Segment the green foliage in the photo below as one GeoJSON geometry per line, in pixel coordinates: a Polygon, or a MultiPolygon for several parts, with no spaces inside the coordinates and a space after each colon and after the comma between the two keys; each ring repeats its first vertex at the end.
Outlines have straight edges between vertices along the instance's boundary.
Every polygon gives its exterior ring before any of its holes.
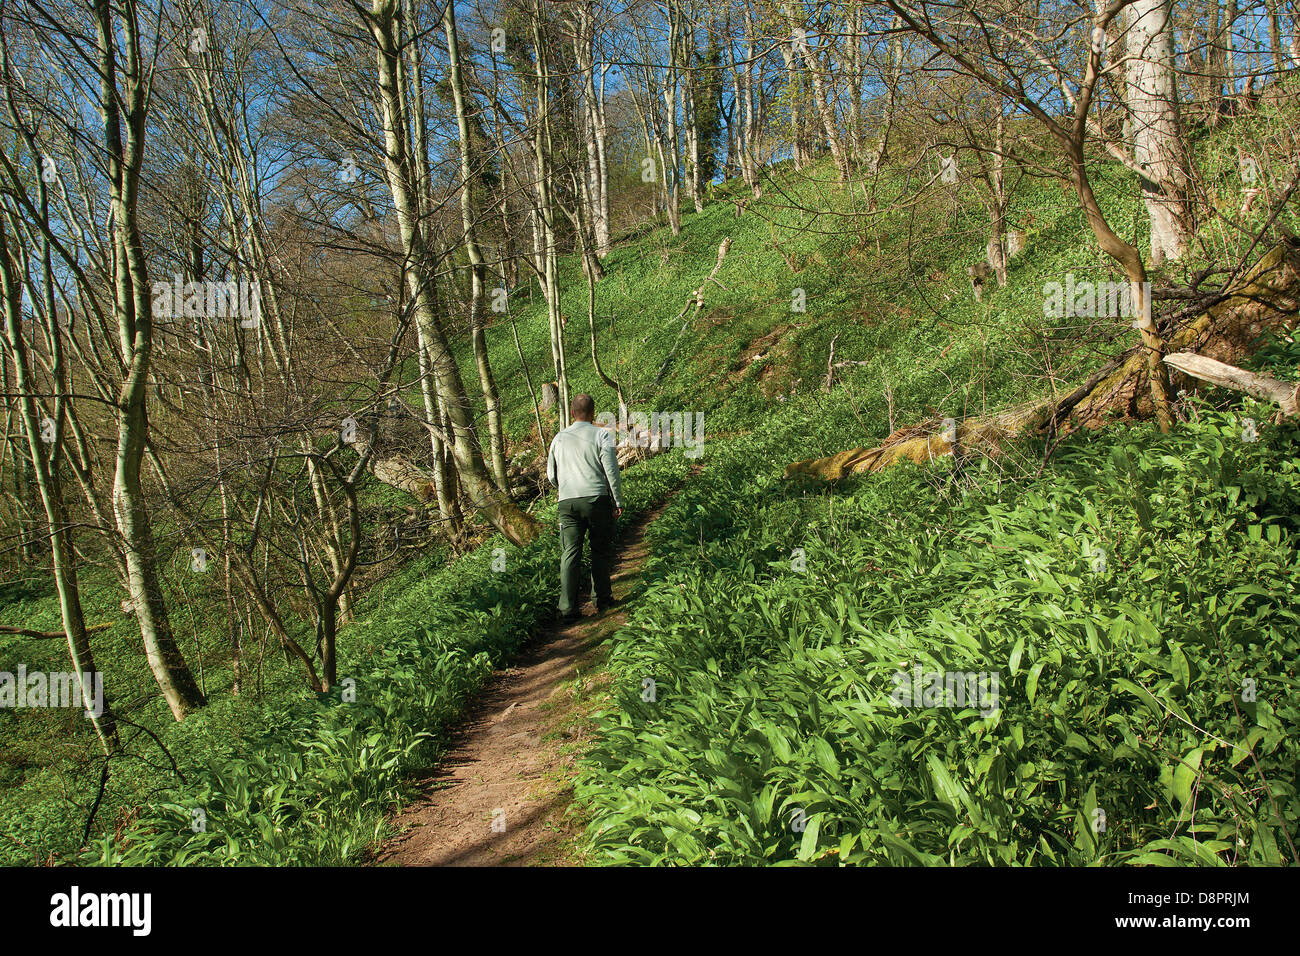
{"type": "Polygon", "coordinates": [[[725,73],[722,67],[722,52],[716,35],[711,35],[700,65],[695,67],[700,71],[692,89],[692,107],[695,114],[699,145],[700,178],[704,185],[712,181],[717,171],[719,151],[724,147],[722,121],[722,95],[725,73]]]}
{"type": "MultiPolygon", "coordinates": [[[[384,836],[387,812],[409,791],[406,777],[435,760],[444,745],[446,729],[485,680],[553,610],[558,536],[548,533],[528,548],[507,550],[506,571],[492,571],[493,549],[506,546],[500,538],[438,572],[398,614],[375,624],[363,620],[350,627],[340,685],[333,693],[263,707],[256,710],[257,731],[244,738],[189,748],[185,752],[206,754],[203,762],[189,770],[187,781],[150,800],[138,820],[118,839],[103,836],[81,862],[120,865],[340,865],[361,859],[384,836]]],[[[656,459],[629,476],[624,524],[667,495],[688,471],[689,462],[678,454],[656,459]]],[[[197,734],[207,714],[199,713],[182,724],[197,734]]]]}
{"type": "Polygon", "coordinates": [[[1278,863],[1292,860],[1284,834],[1297,827],[1297,616],[1290,599],[1300,581],[1294,513],[1300,487],[1294,427],[1265,430],[1257,444],[1242,443],[1240,415],[1198,408],[1196,420],[1163,439],[1140,427],[1073,444],[1039,477],[936,483],[934,470],[911,468],[845,484],[833,494],[780,485],[749,465],[790,440],[789,430],[738,444],[713,460],[710,479],[683,492],[656,525],[654,579],[612,659],[617,707],[603,715],[600,741],[585,763],[577,792],[595,811],[589,835],[595,858],[612,863],[837,863],[951,864],[1278,863]],[[1000,673],[999,708],[894,706],[892,675],[915,668],[1000,673]],[[643,700],[646,679],[654,680],[655,701],[643,700]],[[793,549],[802,548],[806,570],[799,572],[793,549]]]}

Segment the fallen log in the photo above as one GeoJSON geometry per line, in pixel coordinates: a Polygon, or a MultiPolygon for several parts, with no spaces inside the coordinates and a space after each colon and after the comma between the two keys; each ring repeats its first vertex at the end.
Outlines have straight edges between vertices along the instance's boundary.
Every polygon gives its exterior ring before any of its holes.
{"type": "MultiPolygon", "coordinates": [[[[850,449],[828,457],[791,463],[784,476],[807,475],[830,481],[851,474],[876,472],[902,461],[921,463],[945,456],[977,452],[995,456],[1008,441],[1029,431],[1059,438],[1083,428],[1096,429],[1118,419],[1144,419],[1153,413],[1147,381],[1147,360],[1143,347],[1137,344],[1091,375],[1083,384],[1058,401],[1048,400],[983,417],[961,420],[945,430],[939,418],[894,431],[877,447],[850,449]]],[[[1193,359],[1210,361],[1248,376],[1229,364],[1250,354],[1265,331],[1296,328],[1300,306],[1300,248],[1283,242],[1271,250],[1244,275],[1221,300],[1171,335],[1166,350],[1197,353],[1193,359]]],[[[1296,386],[1270,379],[1271,385],[1255,384],[1266,392],[1262,395],[1295,415],[1296,386]],[[1289,406],[1273,396],[1287,398],[1280,389],[1289,390],[1289,406]]],[[[1201,377],[1191,371],[1211,368],[1203,361],[1186,362],[1172,355],[1164,361],[1192,386],[1201,377]]]]}
{"type": "Polygon", "coordinates": [[[403,491],[425,504],[436,501],[436,487],[433,473],[400,454],[381,455],[373,446],[375,437],[370,428],[355,419],[350,419],[349,424],[341,433],[341,441],[359,456],[364,457],[370,453],[368,469],[374,478],[382,483],[403,491]]]}
{"type": "Polygon", "coordinates": [[[628,419],[628,412],[625,406],[620,406],[620,419],[610,424],[601,424],[597,426],[610,432],[615,441],[617,460],[620,470],[624,470],[634,463],[645,460],[663,452],[663,436],[632,424],[628,419]]]}
{"type": "Polygon", "coordinates": [[[993,456],[999,453],[1005,444],[1039,423],[1047,406],[1041,403],[977,419],[966,419],[945,430],[940,419],[897,430],[878,447],[852,449],[829,457],[793,463],[785,471],[786,478],[800,473],[831,481],[852,474],[877,472],[905,460],[920,464],[953,454],[979,452],[993,456]]]}
{"type": "Polygon", "coordinates": [[[372,458],[370,470],[372,474],[378,481],[406,492],[423,503],[436,502],[436,486],[431,472],[403,457],[393,456],[372,458]]]}
{"type": "MultiPolygon", "coordinates": [[[[1175,332],[1166,342],[1166,353],[1191,351],[1232,365],[1252,354],[1259,339],[1267,330],[1296,328],[1297,309],[1300,305],[1300,250],[1281,243],[1260,259],[1234,286],[1230,294],[1175,332]]],[[[1080,428],[1098,429],[1116,418],[1145,419],[1152,414],[1146,380],[1145,355],[1138,347],[1123,353],[1115,370],[1108,374],[1077,404],[1061,427],[1062,436],[1080,428]]],[[[1193,384],[1185,377],[1172,383],[1175,389],[1193,384]]]]}

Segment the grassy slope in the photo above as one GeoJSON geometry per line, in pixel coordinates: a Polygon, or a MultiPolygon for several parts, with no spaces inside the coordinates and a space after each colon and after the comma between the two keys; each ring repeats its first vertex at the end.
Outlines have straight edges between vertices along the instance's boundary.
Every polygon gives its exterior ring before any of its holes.
{"type": "Polygon", "coordinates": [[[1296,831],[1297,709],[1295,705],[1298,565],[1296,427],[1267,429],[1258,443],[1241,442],[1241,414],[1198,408],[1197,419],[1162,440],[1145,426],[1123,427],[1065,449],[1041,476],[913,467],[828,489],[783,483],[774,474],[789,450],[809,444],[798,415],[710,454],[709,479],[683,492],[656,526],[651,584],[613,656],[615,700],[578,786],[592,818],[590,844],[598,861],[654,863],[820,862],[1113,863],[1167,854],[1185,862],[1290,860],[1283,833],[1296,831]],[[921,669],[999,673],[999,711],[989,720],[974,708],[893,707],[894,673],[921,669]],[[641,696],[647,676],[657,684],[653,703],[641,696]]]}
{"type": "MultiPolygon", "coordinates": [[[[840,495],[782,486],[775,478],[787,461],[877,441],[895,425],[930,416],[971,414],[1044,392],[1042,283],[1063,273],[1112,277],[1086,238],[1071,199],[1054,183],[1027,182],[1017,201],[1018,220],[1028,225],[1029,247],[1013,266],[1011,284],[976,304],[968,293],[963,270],[982,255],[984,217],[969,193],[936,193],[913,208],[877,218],[814,216],[793,207],[824,204],[861,213],[824,181],[823,166],[801,175],[778,169],[763,201],[736,220],[725,187],[703,214],[685,216],[682,236],[651,228],[618,244],[597,291],[598,333],[605,362],[650,409],[705,411],[709,474],[668,514],[661,540],[663,588],[730,587],[736,577],[764,575],[795,546],[808,547],[807,533],[831,543],[880,537],[885,567],[904,525],[882,530],[876,518],[846,518],[840,495]],[[724,236],[734,239],[700,321],[690,330],[660,393],[649,396],[649,384],[679,334],[678,312],[711,267],[724,236]],[[863,362],[839,372],[833,393],[820,392],[832,338],[837,358],[863,362]],[[804,290],[806,312],[791,311],[795,288],[804,290]],[[723,572],[711,563],[728,548],[723,572]]],[[[488,576],[484,551],[442,572],[433,558],[411,563],[367,600],[342,645],[345,673],[366,674],[372,710],[315,701],[282,666],[257,706],[221,695],[221,663],[209,665],[215,705],[180,726],[166,720],[125,622],[100,640],[111,686],[136,688],[140,707],[128,715],[159,730],[190,780],[148,818],[161,835],[135,844],[124,859],[143,861],[199,852],[204,859],[339,861],[354,857],[374,836],[383,804],[400,792],[400,771],[436,751],[437,741],[414,736],[449,719],[492,660],[513,645],[544,603],[549,543],[543,542],[509,581],[488,576]],[[188,832],[189,809],[207,807],[213,824],[203,836],[188,832]],[[307,755],[286,769],[275,756],[281,749],[307,755]],[[449,597],[466,580],[471,586],[463,603],[449,597]]],[[[31,860],[77,843],[83,815],[59,795],[65,786],[73,802],[87,805],[95,782],[71,755],[44,770],[8,768],[0,819],[13,844],[0,859],[31,860]]],[[[771,621],[665,599],[656,591],[615,664],[639,689],[637,647],[659,662],[682,648],[653,634],[706,635],[715,616],[743,632],[739,662],[754,668],[767,658],[747,656],[771,621]]],[[[672,844],[651,807],[608,804],[615,780],[592,769],[586,797],[597,810],[595,845],[610,858],[717,859],[717,845],[702,853],[672,844]],[[649,819],[660,845],[648,852],[646,838],[623,839],[649,819]]],[[[572,388],[590,390],[606,408],[613,396],[597,382],[587,353],[586,292],[574,261],[564,262],[572,388]]],[[[508,327],[501,321],[488,333],[512,437],[532,431],[531,405],[508,327]]],[[[947,484],[932,476],[884,479],[848,511],[883,506],[905,512],[944,507],[947,484]]],[[[170,779],[139,761],[117,774],[100,823],[118,823],[170,779]]],[[[25,743],[27,759],[81,718],[26,712],[0,715],[0,737],[25,743]]],[[[541,299],[517,292],[511,303],[536,386],[550,356],[541,299]]],[[[1094,361],[1081,329],[1054,329],[1051,344],[1054,373],[1065,380],[1094,361]]],[[[57,626],[50,595],[10,593],[0,618],[57,626]]],[[[676,453],[632,480],[648,503],[686,472],[676,453]]],[[[17,641],[3,645],[0,670],[16,659],[59,666],[58,646],[17,641]]],[[[1129,178],[1109,169],[1097,183],[1103,202],[1128,209],[1136,187],[1129,178]]],[[[801,602],[815,607],[831,600],[842,577],[821,577],[801,602]]],[[[721,707],[736,699],[733,685],[703,680],[712,671],[704,657],[699,678],[721,707]]],[[[636,749],[643,777],[680,772],[636,749]]],[[[90,608],[106,615],[116,603],[112,588],[95,586],[90,608]]],[[[794,850],[781,838],[740,856],[768,859],[794,850]]],[[[777,654],[786,664],[805,658],[806,635],[777,654]]],[[[711,799],[719,778],[703,775],[690,796],[711,799]]],[[[734,814],[702,844],[734,838],[734,814]]],[[[836,764],[848,764],[847,739],[831,737],[836,764]]],[[[629,746],[610,724],[606,747],[629,746]]],[[[633,699],[620,720],[644,721],[633,699]]],[[[216,616],[193,632],[219,634],[216,616]]],[[[682,715],[662,726],[684,733],[682,715]]],[[[974,519],[963,511],[948,526],[974,519]]]]}
{"type": "MultiPolygon", "coordinates": [[[[1044,275],[1097,272],[1073,214],[1049,218],[1057,197],[1046,187],[1027,198],[1041,229],[1007,288],[982,307],[964,301],[928,315],[924,288],[891,287],[889,275],[834,275],[838,317],[799,331],[791,375],[809,381],[838,331],[837,355],[870,358],[843,389],[826,397],[807,387],[747,437],[709,445],[709,478],[677,498],[657,527],[652,586],[613,656],[617,707],[604,718],[602,743],[588,757],[578,793],[591,814],[590,847],[600,861],[653,863],[888,862],[960,863],[1275,862],[1294,859],[1297,801],[1296,616],[1290,606],[1297,573],[1295,427],[1267,429],[1261,442],[1242,441],[1243,417],[1265,420],[1269,410],[1249,402],[1224,412],[1189,404],[1187,424],[1166,439],[1139,425],[1076,440],[1041,472],[1036,447],[1022,446],[1006,459],[955,470],[949,464],[844,482],[835,489],[781,482],[785,462],[876,441],[890,429],[884,388],[892,388],[896,423],[939,413],[956,415],[1029,397],[1040,389],[1032,328],[1044,275]],[[1002,709],[989,720],[974,710],[892,706],[893,674],[915,668],[999,673],[1002,709]],[[858,326],[848,303],[887,299],[893,292],[896,318],[874,333],[858,326]],[[645,678],[656,681],[656,701],[644,701],[645,678]]],[[[960,233],[927,246],[928,266],[951,278],[971,253],[960,233]]],[[[1083,335],[1071,355],[1069,332],[1052,347],[1058,370],[1087,359],[1083,335]]],[[[737,418],[758,403],[750,377],[728,401],[737,418]]],[[[1288,377],[1300,354],[1286,343],[1269,358],[1288,377]]],[[[759,251],[744,268],[776,277],[782,271],[759,251]]],[[[1133,186],[1118,176],[1103,187],[1113,203],[1133,186]]],[[[712,372],[706,354],[697,366],[706,384],[712,372]]]]}

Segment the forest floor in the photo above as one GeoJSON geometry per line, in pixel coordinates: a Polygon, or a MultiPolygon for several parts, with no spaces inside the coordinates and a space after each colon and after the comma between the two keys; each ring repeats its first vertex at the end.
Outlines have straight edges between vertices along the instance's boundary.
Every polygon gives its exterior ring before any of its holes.
{"type": "Polygon", "coordinates": [[[627,528],[618,543],[612,580],[615,608],[537,633],[522,649],[510,668],[494,677],[450,739],[449,749],[434,767],[412,780],[421,794],[390,822],[397,833],[381,845],[373,861],[380,866],[474,866],[579,865],[582,861],[578,845],[584,823],[570,806],[577,759],[590,743],[593,725],[590,716],[605,698],[609,677],[602,667],[608,640],[625,624],[628,604],[649,551],[644,532],[667,505],[666,501],[627,528]]]}

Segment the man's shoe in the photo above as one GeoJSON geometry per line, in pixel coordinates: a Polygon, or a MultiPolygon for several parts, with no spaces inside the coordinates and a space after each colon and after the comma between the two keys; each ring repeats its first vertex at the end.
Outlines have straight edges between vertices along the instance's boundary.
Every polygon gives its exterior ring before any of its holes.
{"type": "Polygon", "coordinates": [[[622,602],[617,599],[610,599],[609,601],[597,604],[597,613],[604,613],[620,606],[622,602]]]}
{"type": "Polygon", "coordinates": [[[555,613],[555,620],[559,623],[565,625],[571,624],[581,620],[581,615],[580,611],[562,612],[558,610],[555,613]]]}

